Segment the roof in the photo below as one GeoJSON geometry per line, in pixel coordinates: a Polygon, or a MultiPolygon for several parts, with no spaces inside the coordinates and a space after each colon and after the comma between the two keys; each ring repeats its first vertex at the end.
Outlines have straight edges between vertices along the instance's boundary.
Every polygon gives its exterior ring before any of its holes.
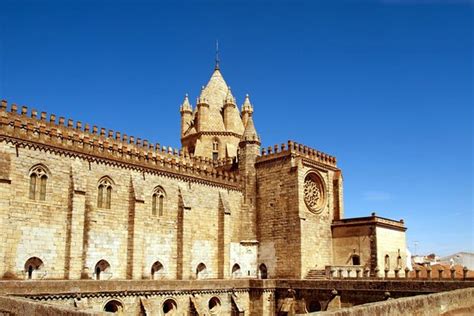
{"type": "Polygon", "coordinates": [[[209,103],[209,130],[216,131],[226,131],[224,123],[221,112],[225,100],[228,93],[229,88],[222,75],[219,69],[215,69],[209,81],[201,93],[200,98],[205,100],[208,105],[209,103]]]}

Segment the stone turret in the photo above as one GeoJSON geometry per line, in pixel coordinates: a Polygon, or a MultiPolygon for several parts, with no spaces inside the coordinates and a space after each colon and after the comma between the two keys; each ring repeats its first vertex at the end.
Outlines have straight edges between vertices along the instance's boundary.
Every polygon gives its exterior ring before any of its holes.
{"type": "Polygon", "coordinates": [[[189,103],[188,94],[186,94],[183,102],[181,106],[180,105],[181,121],[181,137],[183,137],[184,136],[186,131],[190,128],[193,120],[193,112],[191,104],[189,103]]]}
{"type": "Polygon", "coordinates": [[[209,110],[210,106],[207,100],[203,95],[201,92],[201,96],[197,99],[197,116],[198,114],[197,123],[197,130],[198,132],[205,131],[209,130],[209,110]]]}
{"type": "Polygon", "coordinates": [[[247,125],[248,118],[251,117],[253,112],[253,108],[250,101],[249,96],[247,93],[244,102],[242,106],[242,119],[244,127],[248,126],[247,125]]]}
{"type": "Polygon", "coordinates": [[[254,125],[253,119],[250,112],[250,114],[247,119],[247,125],[239,143],[239,172],[243,179],[244,202],[243,205],[247,215],[244,224],[246,226],[244,239],[253,240],[257,239],[257,208],[256,204],[257,188],[256,169],[255,164],[260,152],[260,139],[254,125]]]}
{"type": "Polygon", "coordinates": [[[230,86],[229,88],[226,97],[224,101],[223,111],[224,123],[226,130],[227,131],[236,133],[241,132],[242,127],[238,128],[239,122],[241,126],[242,125],[236,103],[235,99],[232,94],[230,86]]]}

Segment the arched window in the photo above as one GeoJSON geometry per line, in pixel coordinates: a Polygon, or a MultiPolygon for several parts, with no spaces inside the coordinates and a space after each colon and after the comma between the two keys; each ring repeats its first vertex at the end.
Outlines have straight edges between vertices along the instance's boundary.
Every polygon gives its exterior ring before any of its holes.
{"type": "Polygon", "coordinates": [[[155,215],[161,216],[164,214],[164,210],[165,192],[162,187],[156,187],[153,192],[152,199],[152,215],[157,216],[155,215]]]}
{"type": "Polygon", "coordinates": [[[112,189],[113,183],[111,179],[107,177],[104,177],[99,180],[98,186],[98,190],[97,207],[100,208],[110,209],[111,207],[112,189]]]}
{"type": "Polygon", "coordinates": [[[203,279],[207,277],[207,268],[205,264],[204,263],[200,263],[197,267],[196,272],[196,278],[199,279],[203,279]]]}
{"type": "Polygon", "coordinates": [[[217,160],[219,156],[219,143],[218,139],[214,139],[213,141],[213,145],[212,148],[213,146],[212,154],[213,160],[217,160]]]}
{"type": "Polygon", "coordinates": [[[262,263],[259,267],[259,275],[261,279],[267,279],[268,277],[267,269],[266,265],[262,263]]]}
{"type": "Polygon", "coordinates": [[[209,300],[208,305],[208,307],[211,314],[212,315],[217,315],[221,306],[221,303],[218,297],[213,297],[209,300]]]}
{"type": "Polygon", "coordinates": [[[175,315],[177,312],[177,303],[172,299],[168,299],[163,303],[162,308],[162,310],[164,315],[175,315]]]}
{"type": "Polygon", "coordinates": [[[106,312],[117,313],[121,313],[123,310],[123,305],[120,301],[116,300],[109,300],[104,306],[103,310],[106,312]]]}
{"type": "Polygon", "coordinates": [[[321,305],[319,301],[315,300],[312,300],[307,306],[307,311],[311,313],[314,312],[321,311],[321,305]]]}
{"type": "Polygon", "coordinates": [[[388,254],[385,257],[384,261],[385,269],[386,270],[390,270],[390,258],[388,254]]]}
{"type": "Polygon", "coordinates": [[[233,265],[232,270],[232,278],[237,278],[241,276],[241,269],[239,265],[239,263],[238,265],[237,263],[233,265]]]}
{"type": "Polygon", "coordinates": [[[26,262],[24,266],[24,269],[27,274],[27,279],[35,279],[35,276],[37,272],[43,268],[43,262],[40,258],[36,257],[30,257],[26,262]]]}
{"type": "Polygon", "coordinates": [[[42,165],[35,165],[30,171],[30,176],[29,197],[30,199],[44,201],[46,198],[46,191],[48,175],[47,168],[42,165]]]}
{"type": "Polygon", "coordinates": [[[107,261],[102,259],[96,263],[94,271],[95,271],[95,278],[96,280],[107,279],[111,277],[110,266],[110,265],[107,261]]]}
{"type": "Polygon", "coordinates": [[[155,280],[163,278],[164,274],[164,268],[162,264],[158,261],[156,261],[152,266],[151,271],[151,275],[153,280],[155,280]]]}

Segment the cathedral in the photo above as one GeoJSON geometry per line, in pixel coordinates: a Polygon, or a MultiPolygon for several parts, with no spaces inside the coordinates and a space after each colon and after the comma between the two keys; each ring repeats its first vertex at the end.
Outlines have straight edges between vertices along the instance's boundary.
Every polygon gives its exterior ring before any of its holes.
{"type": "Polygon", "coordinates": [[[194,105],[186,95],[179,109],[181,116],[181,148],[177,149],[150,143],[145,139],[114,131],[1,101],[0,109],[0,279],[121,280],[138,280],[253,279],[302,279],[312,276],[346,273],[341,267],[353,266],[369,276],[384,272],[392,274],[406,268],[405,222],[380,217],[373,213],[365,217],[344,218],[343,177],[335,157],[294,141],[263,147],[253,116],[254,108],[248,94],[238,103],[217,64],[208,82],[201,90],[194,105]]]}

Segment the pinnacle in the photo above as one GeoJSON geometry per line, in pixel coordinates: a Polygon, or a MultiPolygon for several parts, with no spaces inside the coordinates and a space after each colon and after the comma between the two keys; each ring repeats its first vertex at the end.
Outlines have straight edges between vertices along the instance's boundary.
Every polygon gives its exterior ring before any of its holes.
{"type": "Polygon", "coordinates": [[[243,141],[258,141],[259,143],[259,137],[255,128],[252,116],[249,116],[242,138],[243,141]]]}
{"type": "Polygon", "coordinates": [[[249,112],[253,112],[253,108],[251,103],[250,101],[249,94],[246,94],[246,96],[243,104],[242,105],[242,112],[246,111],[249,112]]]}
{"type": "Polygon", "coordinates": [[[190,103],[189,102],[188,94],[186,92],[185,97],[181,106],[180,110],[183,111],[192,111],[192,107],[190,103]]]}

